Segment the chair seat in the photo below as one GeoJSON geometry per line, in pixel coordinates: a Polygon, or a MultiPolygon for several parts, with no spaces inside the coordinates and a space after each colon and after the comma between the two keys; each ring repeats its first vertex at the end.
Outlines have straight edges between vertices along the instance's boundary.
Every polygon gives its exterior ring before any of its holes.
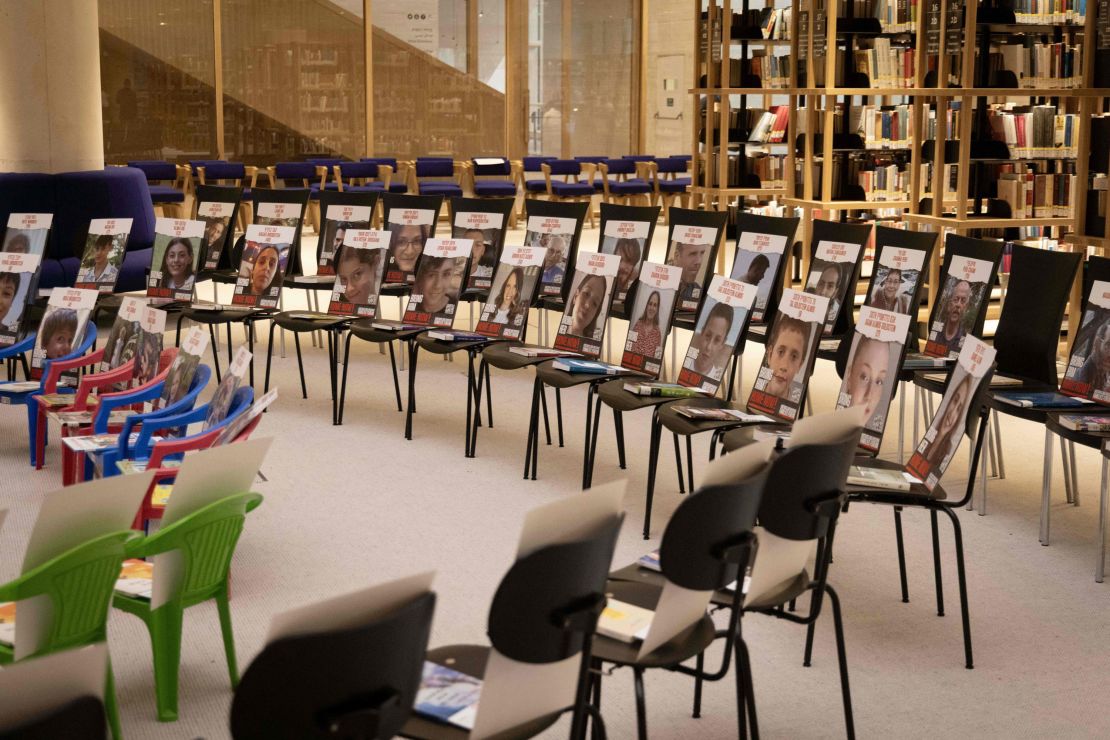
{"type": "Polygon", "coordinates": [[[252,321],[258,318],[263,318],[271,315],[268,309],[249,308],[237,309],[204,310],[193,307],[189,307],[182,310],[182,316],[198,323],[207,324],[219,324],[252,321]]]}
{"type": "MultiPolygon", "coordinates": [[[[608,375],[597,375],[586,373],[571,373],[554,367],[555,360],[550,359],[537,367],[537,378],[542,381],[545,385],[556,388],[567,388],[590,383],[604,383],[615,377],[608,375]]],[[[646,377],[639,373],[628,372],[618,376],[620,379],[646,377]]]]}
{"type": "Polygon", "coordinates": [[[631,194],[646,194],[651,192],[651,186],[647,181],[640,179],[634,179],[625,181],[612,181],[608,184],[610,193],[631,194]]]}
{"type": "Polygon", "coordinates": [[[495,340],[446,341],[430,337],[426,334],[421,334],[416,339],[417,345],[424,350],[436,354],[445,355],[452,354],[458,351],[470,349],[480,349],[495,340]]]}
{"type": "Polygon", "coordinates": [[[281,328],[296,332],[308,332],[325,329],[337,328],[348,321],[348,318],[323,314],[317,314],[310,317],[310,312],[300,311],[283,311],[272,316],[272,321],[281,328]]]}
{"type": "Polygon", "coordinates": [[[658,406],[675,400],[674,398],[658,396],[644,396],[631,393],[624,389],[625,378],[617,378],[601,384],[598,389],[598,394],[604,404],[617,411],[623,412],[658,406]]]}
{"type": "MultiPolygon", "coordinates": [[[[931,492],[922,484],[914,483],[908,492],[888,489],[869,488],[850,484],[846,485],[846,491],[850,499],[875,503],[885,503],[897,505],[911,505],[928,501],[943,501],[947,499],[947,493],[939,483],[931,492]]],[[[872,458],[864,462],[856,463],[863,467],[867,467],[885,470],[903,470],[904,466],[894,461],[872,458]]]]}
{"type": "Polygon", "coordinates": [[[375,343],[382,342],[391,342],[395,340],[408,340],[422,333],[425,329],[420,329],[400,331],[391,331],[374,327],[372,320],[364,319],[349,324],[349,331],[355,336],[366,341],[375,343]]]}
{"type": "Polygon", "coordinates": [[[185,193],[170,186],[160,185],[150,185],[149,188],[151,195],[151,199],[153,203],[179,203],[184,202],[185,197],[185,193]]]}
{"type": "Polygon", "coordinates": [[[528,357],[510,352],[510,348],[516,346],[528,346],[518,342],[500,342],[490,346],[483,351],[483,359],[492,367],[505,370],[514,370],[540,364],[547,361],[551,357],[528,357]]]}
{"type": "MultiPolygon", "coordinates": [[[[1094,449],[1101,449],[1105,440],[1110,439],[1110,433],[1073,430],[1061,425],[1059,420],[1062,415],[1068,414],[1087,413],[1083,411],[1070,410],[1065,412],[1055,411],[1046,414],[1045,425],[1047,430],[1069,441],[1094,449]]],[[[1092,415],[1103,415],[1103,410],[1099,408],[1089,410],[1092,415]]]]}
{"type": "Polygon", "coordinates": [[[674,433],[684,436],[688,436],[704,432],[740,426],[742,422],[736,421],[715,421],[690,419],[677,413],[677,409],[682,407],[723,408],[728,404],[716,398],[692,398],[678,400],[659,409],[659,420],[665,429],[674,433]]]}
{"type": "Polygon", "coordinates": [[[387,192],[396,193],[408,193],[408,187],[406,183],[402,182],[391,182],[387,192]]]}
{"type": "Polygon", "coordinates": [[[532,192],[542,192],[546,191],[546,181],[543,179],[533,180],[525,180],[525,190],[532,192]]]}
{"type": "Polygon", "coordinates": [[[776,431],[789,433],[790,425],[785,423],[779,424],[761,424],[744,427],[727,431],[722,438],[722,446],[725,453],[733,452],[754,442],[753,432],[757,430],[772,432],[776,431]]]}
{"type": "Polygon", "coordinates": [[[460,186],[454,183],[444,182],[429,182],[425,183],[419,183],[418,188],[419,195],[431,195],[462,196],[462,190],[460,186]]]}
{"type": "Polygon", "coordinates": [[[673,180],[659,180],[658,183],[659,190],[663,192],[685,192],[691,183],[689,178],[680,178],[673,180]]]}
{"type": "Polygon", "coordinates": [[[357,193],[362,192],[373,192],[380,193],[385,191],[384,184],[378,180],[364,185],[344,185],[344,192],[353,192],[357,193]]]}
{"type": "Polygon", "coordinates": [[[512,196],[516,194],[516,185],[510,181],[487,180],[474,182],[474,194],[482,196],[512,196]]]}
{"type": "Polygon", "coordinates": [[[557,195],[566,197],[592,195],[594,192],[593,186],[589,183],[565,182],[552,182],[552,192],[557,195]]]}
{"type": "MultiPolygon", "coordinates": [[[[425,660],[442,665],[447,665],[454,670],[479,679],[483,678],[490,651],[490,647],[475,645],[451,645],[429,650],[425,660]]],[[[461,728],[441,722],[424,718],[414,712],[402,728],[399,734],[404,737],[428,740],[462,740],[469,737],[469,732],[461,728]]],[[[555,723],[563,712],[555,712],[499,733],[496,737],[515,738],[524,738],[536,736],[555,723]]]]}
{"type": "MultiPolygon", "coordinates": [[[[711,617],[706,615],[693,625],[643,658],[639,658],[639,644],[627,643],[598,635],[594,640],[592,657],[611,663],[649,668],[673,665],[684,661],[697,655],[707,648],[716,638],[716,629],[711,617]]],[[[657,606],[662,590],[661,586],[642,582],[619,580],[609,580],[606,584],[606,593],[621,601],[652,610],[657,606]]]]}

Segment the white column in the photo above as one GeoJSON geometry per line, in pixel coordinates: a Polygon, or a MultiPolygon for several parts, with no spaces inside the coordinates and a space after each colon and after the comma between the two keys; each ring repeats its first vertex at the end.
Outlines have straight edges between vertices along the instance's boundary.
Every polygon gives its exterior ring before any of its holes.
{"type": "Polygon", "coordinates": [[[97,2],[93,0],[3,0],[0,4],[0,171],[35,172],[55,172],[102,169],[104,164],[97,2]]]}

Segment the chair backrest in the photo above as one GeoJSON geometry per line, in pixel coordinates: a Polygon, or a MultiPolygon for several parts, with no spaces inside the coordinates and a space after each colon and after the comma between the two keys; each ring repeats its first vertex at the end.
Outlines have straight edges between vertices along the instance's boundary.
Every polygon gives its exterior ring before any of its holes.
{"type": "MultiPolygon", "coordinates": [[[[27,572],[14,583],[13,592],[6,595],[16,602],[44,595],[50,602],[50,627],[42,632],[38,641],[27,657],[103,641],[106,637],[106,624],[110,602],[125,554],[125,544],[136,536],[136,532],[125,530],[101,536],[77,546],[27,572]]],[[[20,640],[17,623],[17,645],[20,640]]]]}
{"type": "Polygon", "coordinates": [[[658,174],[675,174],[688,172],[687,161],[678,157],[656,158],[657,170],[658,174]]]}
{"type": "Polygon", "coordinates": [[[518,560],[503,578],[493,599],[489,613],[488,632],[493,647],[512,660],[536,664],[557,662],[580,653],[605,604],[605,584],[623,515],[609,519],[589,536],[577,541],[540,548],[518,560]]]}
{"type": "Polygon", "coordinates": [[[475,177],[488,176],[507,176],[511,174],[511,166],[510,161],[506,158],[471,158],[471,172],[475,177]],[[491,161],[496,159],[500,161],[491,161]]]}
{"type": "Polygon", "coordinates": [[[608,155],[582,155],[573,157],[574,160],[583,163],[597,164],[608,161],[608,155]]]}
{"type": "Polygon", "coordinates": [[[1083,255],[1078,252],[1064,252],[1014,245],[1008,286],[993,344],[997,352],[997,371],[1057,386],[1056,355],[1060,339],[1060,327],[1072,284],[1083,255]]]}
{"type": "Polygon", "coordinates": [[[551,174],[559,176],[576,176],[580,174],[582,169],[579,161],[575,160],[555,159],[541,164],[541,167],[545,166],[549,168],[551,174]]]}
{"type": "Polygon", "coordinates": [[[309,157],[306,161],[316,165],[331,166],[344,163],[348,161],[341,157],[309,157]]]}
{"type": "Polygon", "coordinates": [[[637,162],[651,162],[656,159],[654,155],[622,155],[622,159],[631,160],[637,162]]]}
{"type": "Polygon", "coordinates": [[[548,156],[526,156],[521,159],[523,172],[541,172],[543,162],[549,162],[557,158],[556,157],[548,156]]]}
{"type": "Polygon", "coordinates": [[[210,161],[205,163],[201,163],[198,168],[203,167],[205,182],[213,182],[219,180],[233,180],[242,181],[246,176],[246,169],[243,163],[220,161],[210,161]]]}
{"type": "Polygon", "coordinates": [[[428,157],[421,157],[416,160],[415,167],[415,173],[418,178],[423,177],[454,177],[454,162],[451,158],[428,157]]]}
{"type": "Polygon", "coordinates": [[[373,162],[362,161],[360,162],[343,162],[336,165],[337,179],[342,179],[345,183],[355,179],[372,178],[379,178],[379,163],[373,162]]]}
{"type": "Polygon", "coordinates": [[[233,554],[244,525],[246,513],[262,502],[262,495],[255,493],[241,493],[216,501],[161,529],[155,536],[159,538],[160,552],[180,551],[181,569],[177,591],[172,598],[186,603],[211,596],[212,591],[226,582],[233,554]]]}
{"type": "Polygon", "coordinates": [[[361,162],[387,165],[393,168],[395,172],[397,171],[398,163],[397,159],[393,157],[365,157],[358,160],[361,162]]]}
{"type": "Polygon", "coordinates": [[[1082,310],[1086,310],[1087,302],[1093,283],[1097,281],[1110,282],[1110,257],[1090,256],[1083,265],[1083,273],[1082,310]]]}
{"type": "MultiPolygon", "coordinates": [[[[310,162],[279,162],[274,165],[273,172],[274,179],[289,185],[289,181],[294,181],[295,186],[302,186],[305,181],[311,182],[317,179],[316,169],[317,164],[310,162]]],[[[271,184],[277,187],[277,181],[271,184]]]]}
{"type": "Polygon", "coordinates": [[[0,727],[0,740],[52,740],[63,737],[69,740],[102,740],[107,737],[107,727],[105,723],[105,708],[102,700],[93,696],[83,696],[56,708],[48,713],[17,727],[0,727]]]}
{"type": "Polygon", "coordinates": [[[129,161],[126,166],[138,169],[143,172],[148,181],[167,181],[174,182],[177,178],[177,169],[176,165],[170,162],[158,160],[142,160],[140,161],[129,161]]]}
{"type": "Polygon", "coordinates": [[[278,639],[265,647],[246,671],[235,693],[230,720],[232,736],[237,740],[273,738],[274,728],[281,728],[283,736],[304,738],[331,737],[388,738],[395,736],[409,717],[419,687],[435,603],[435,595],[429,591],[365,624],[354,628],[278,639]]]}
{"type": "Polygon", "coordinates": [[[702,591],[722,589],[737,579],[750,559],[752,540],[751,532],[755,524],[771,462],[764,462],[743,480],[730,485],[714,485],[702,488],[683,500],[670,519],[662,538],[660,552],[660,563],[663,574],[671,582],[686,589],[702,591]]]}
{"type": "Polygon", "coordinates": [[[623,159],[608,159],[603,162],[609,175],[627,175],[636,173],[636,166],[637,162],[635,160],[621,158],[623,159]]]}

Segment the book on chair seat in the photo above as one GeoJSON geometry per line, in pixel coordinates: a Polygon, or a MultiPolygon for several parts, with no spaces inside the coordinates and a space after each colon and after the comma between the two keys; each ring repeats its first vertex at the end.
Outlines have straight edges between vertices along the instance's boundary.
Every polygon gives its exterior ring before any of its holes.
{"type": "Polygon", "coordinates": [[[1086,399],[1070,396],[1055,392],[1033,392],[1011,391],[1001,391],[994,394],[994,398],[998,401],[1022,408],[1076,408],[1094,405],[1094,402],[1086,399]]]}
{"type": "Polygon", "coordinates": [[[606,607],[599,618],[597,624],[597,633],[603,636],[626,643],[631,643],[645,639],[655,613],[651,610],[620,601],[609,597],[606,607]]]}
{"type": "Polygon", "coordinates": [[[1110,416],[1106,415],[1092,414],[1063,414],[1058,417],[1058,422],[1062,427],[1076,431],[1101,433],[1110,432],[1110,416]]]}
{"type": "Polygon", "coordinates": [[[578,359],[566,358],[556,360],[552,363],[552,367],[572,374],[617,375],[628,371],[620,367],[597,361],[578,359]]]}
{"type": "Polygon", "coordinates": [[[625,382],[624,390],[635,395],[653,397],[685,398],[690,397],[706,397],[712,394],[699,388],[688,387],[677,384],[658,382],[625,382]]]}
{"type": "Polygon", "coordinates": [[[955,356],[946,356],[936,357],[915,352],[906,354],[902,367],[907,370],[921,370],[950,367],[955,361],[955,356]]]}
{"type": "Polygon", "coordinates": [[[421,681],[414,704],[414,711],[421,716],[468,730],[473,728],[483,680],[465,674],[448,667],[425,660],[422,672],[421,681]]]}
{"type": "Polygon", "coordinates": [[[580,356],[578,353],[550,348],[542,347],[514,346],[509,348],[510,353],[529,358],[548,357],[575,357],[580,356]]]}
{"type": "Polygon", "coordinates": [[[904,491],[909,491],[912,484],[903,470],[889,470],[864,466],[851,465],[849,469],[849,473],[846,480],[849,485],[904,491]]]}

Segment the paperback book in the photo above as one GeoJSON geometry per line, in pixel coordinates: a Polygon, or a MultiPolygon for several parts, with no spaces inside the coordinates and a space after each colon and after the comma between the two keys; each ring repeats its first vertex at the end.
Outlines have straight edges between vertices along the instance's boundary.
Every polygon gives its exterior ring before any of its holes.
{"type": "Polygon", "coordinates": [[[621,364],[625,368],[654,377],[658,376],[661,370],[666,340],[669,335],[681,281],[682,269],[676,266],[670,266],[644,261],[641,267],[638,286],[629,312],[630,322],[626,338],[621,364]]]}
{"type": "Polygon", "coordinates": [[[242,381],[245,376],[252,358],[251,352],[244,346],[240,346],[235,353],[229,367],[208,404],[208,409],[202,430],[207,431],[222,422],[226,417],[230,408],[234,395],[241,385],[242,381]]]}
{"type": "Polygon", "coordinates": [[[465,280],[465,290],[488,292],[493,283],[495,269],[498,264],[500,247],[504,239],[505,219],[503,213],[491,211],[460,211],[454,215],[452,227],[452,237],[456,239],[467,239],[472,241],[472,255],[470,267],[465,280]]]}
{"type": "Polygon", "coordinates": [[[468,730],[473,728],[482,686],[482,681],[445,666],[426,661],[423,667],[420,685],[415,701],[414,710],[419,715],[468,730]]]}
{"type": "Polygon", "coordinates": [[[955,362],[955,356],[934,357],[923,353],[908,353],[905,357],[903,364],[903,368],[909,370],[925,370],[948,367],[955,362]]]}
{"type": "Polygon", "coordinates": [[[828,313],[829,297],[787,289],[783,294],[766,343],[766,351],[747,402],[748,411],[768,414],[785,421],[792,422],[796,420],[812,371],[817,347],[828,313]]]}
{"type": "Polygon", "coordinates": [[[90,221],[84,249],[74,287],[80,289],[89,289],[104,293],[113,292],[124,257],[132,222],[130,218],[118,219],[94,219],[90,221]]]}
{"type": "Polygon", "coordinates": [[[170,367],[164,383],[161,395],[153,404],[156,409],[165,408],[177,402],[188,392],[200,361],[208,346],[209,334],[198,325],[193,325],[182,340],[179,350],[170,367]]]}
{"type": "Polygon", "coordinates": [[[565,308],[554,343],[555,349],[577,352],[591,358],[599,356],[601,349],[601,343],[613,297],[615,283],[620,265],[620,257],[614,254],[591,253],[580,257],[578,261],[565,308]]]}
{"type": "Polygon", "coordinates": [[[846,482],[850,485],[891,490],[909,491],[911,487],[911,482],[903,470],[890,470],[857,465],[853,465],[849,467],[849,472],[846,482]]]}
{"type": "Polygon", "coordinates": [[[196,219],[204,223],[203,242],[203,268],[209,270],[216,269],[232,231],[231,221],[236,209],[236,204],[232,202],[207,201],[198,203],[196,219]]]}
{"type": "Polygon", "coordinates": [[[482,308],[476,328],[477,332],[491,338],[511,340],[522,340],[527,324],[527,314],[539,282],[546,252],[544,247],[505,247],[493,279],[487,300],[482,308]]]}
{"type": "Polygon", "coordinates": [[[578,356],[578,353],[544,347],[518,346],[514,346],[509,348],[510,353],[529,358],[556,357],[563,357],[578,356]]]}
{"type": "Polygon", "coordinates": [[[139,559],[128,559],[123,562],[119,576],[113,589],[118,593],[137,598],[149,600],[152,596],[153,584],[153,563],[139,559]]]}
{"type": "Polygon", "coordinates": [[[617,375],[627,372],[626,368],[592,360],[565,358],[553,360],[552,368],[573,374],[606,375],[617,375]]]}
{"type": "Polygon", "coordinates": [[[1110,432],[1110,416],[1101,414],[1061,414],[1057,419],[1061,426],[1068,429],[1085,432],[1104,433],[1110,432]]]}
{"type": "Polygon", "coordinates": [[[837,317],[844,302],[862,251],[862,245],[848,242],[821,240],[816,246],[810,266],[810,271],[805,284],[804,292],[814,294],[828,300],[823,330],[824,335],[831,333],[836,322],[837,317]]]}
{"type": "Polygon", "coordinates": [[[933,490],[950,463],[965,433],[967,413],[980,387],[991,371],[996,354],[994,349],[977,338],[969,335],[964,342],[941,402],[929,426],[905,467],[906,472],[923,483],[929,491],[933,490]]]}
{"type": "MultiPolygon", "coordinates": [[[[242,258],[232,299],[232,305],[253,308],[277,308],[284,275],[286,271],[296,230],[294,226],[251,224],[247,228],[242,258]]],[[[289,204],[266,204],[271,205],[293,205],[289,204]]]]}
{"type": "Polygon", "coordinates": [[[750,283],[713,275],[696,321],[693,335],[677,379],[680,385],[699,389],[710,395],[716,394],[751,316],[758,289],[750,283]]]}
{"type": "Polygon", "coordinates": [[[1085,307],[1060,388],[1063,393],[1092,400],[1110,406],[1110,282],[1094,280],[1088,294],[1085,307]]]}
{"type": "Polygon", "coordinates": [[[661,572],[660,552],[659,550],[655,550],[640,557],[636,562],[639,566],[652,571],[661,572]]]}
{"type": "Polygon", "coordinates": [[[36,255],[42,258],[45,254],[45,250],[52,222],[53,214],[29,213],[10,213],[8,219],[0,252],[17,253],[36,255]]]}
{"type": "Polygon", "coordinates": [[[46,360],[53,360],[66,356],[82,341],[92,311],[95,306],[98,294],[96,290],[60,287],[53,290],[36,336],[31,363],[33,369],[41,369],[46,360]]]}
{"type": "Polygon", "coordinates": [[[545,249],[540,280],[540,296],[557,296],[561,295],[571,250],[578,225],[577,219],[564,217],[532,215],[528,217],[524,244],[529,247],[545,249]]]}
{"type": "Polygon", "coordinates": [[[417,264],[434,229],[436,211],[429,209],[405,208],[393,208],[388,211],[386,228],[390,233],[389,255],[384,282],[388,284],[410,284],[414,282],[417,264]]]}
{"type": "Polygon", "coordinates": [[[384,230],[347,228],[343,230],[343,241],[338,253],[338,259],[333,260],[333,270],[335,278],[328,309],[328,314],[373,319],[377,314],[377,308],[388,250],[390,234],[384,230]]]}
{"type": "MultiPolygon", "coordinates": [[[[95,409],[77,411],[49,411],[47,416],[62,426],[71,427],[87,426],[92,424],[97,413],[95,409]]],[[[114,409],[109,414],[107,421],[108,426],[121,424],[130,416],[134,415],[139,412],[133,409],[114,409]]]]}
{"type": "Polygon", "coordinates": [[[860,448],[872,452],[879,451],[888,416],[893,390],[897,383],[902,355],[904,351],[911,320],[911,316],[864,305],[861,309],[859,320],[855,327],[842,383],[840,387],[836,408],[864,407],[865,421],[859,444],[860,448]]]}
{"type": "Polygon", "coordinates": [[[640,270],[640,266],[646,256],[646,245],[651,227],[650,222],[612,219],[606,220],[599,253],[619,256],[620,262],[615,284],[613,301],[625,302],[640,270]]]}
{"type": "Polygon", "coordinates": [[[431,330],[425,333],[425,336],[431,339],[447,342],[464,342],[487,341],[489,338],[485,335],[474,332],[450,330],[431,330]]]}
{"type": "Polygon", "coordinates": [[[677,267],[681,272],[678,293],[678,311],[696,311],[702,298],[703,287],[711,267],[711,256],[719,232],[716,228],[698,225],[676,225],[672,228],[665,264],[677,267]]]}
{"type": "Polygon", "coordinates": [[[749,424],[771,423],[775,420],[763,414],[756,414],[748,413],[738,409],[730,408],[707,408],[687,406],[679,406],[674,409],[678,414],[690,419],[701,421],[715,421],[738,422],[749,424]]]}
{"type": "Polygon", "coordinates": [[[605,608],[598,619],[596,631],[599,635],[623,642],[630,643],[641,641],[646,637],[654,615],[653,611],[609,597],[605,608]]]}
{"type": "Polygon", "coordinates": [[[997,401],[1022,408],[1071,409],[1092,405],[1094,401],[1087,399],[1053,392],[999,391],[993,395],[997,401]]]}
{"type": "Polygon", "coordinates": [[[35,254],[15,252],[1,252],[0,257],[0,348],[15,344],[23,339],[26,331],[27,309],[32,303],[34,297],[41,257],[35,254]]]}
{"type": "Polygon", "coordinates": [[[205,226],[203,221],[162,218],[157,218],[156,222],[151,265],[147,283],[147,296],[153,298],[168,298],[172,300],[188,302],[192,300],[197,269],[203,242],[205,226]]]}
{"type": "MultiPolygon", "coordinates": [[[[342,247],[347,244],[347,233],[352,230],[370,230],[371,207],[363,205],[331,204],[327,206],[325,222],[321,230],[318,252],[317,274],[323,276],[336,275],[336,258],[340,255],[342,247]]],[[[388,232],[380,231],[376,233],[384,234],[382,241],[383,249],[388,247],[388,232]]],[[[379,263],[378,272],[382,272],[384,261],[379,263]]]]}
{"type": "Polygon", "coordinates": [[[948,275],[942,287],[940,296],[930,321],[928,338],[924,351],[927,355],[941,357],[960,352],[965,338],[974,330],[982,309],[989,298],[990,288],[989,280],[993,277],[993,266],[990,262],[961,255],[952,255],[948,275]]]}
{"type": "MultiPolygon", "coordinates": [[[[86,453],[96,453],[111,448],[117,447],[120,443],[120,436],[118,432],[87,435],[63,437],[62,441],[64,445],[75,452],[86,453]]],[[[138,439],[139,433],[135,432],[128,437],[128,444],[134,444],[138,439]]],[[[164,438],[155,434],[149,439],[153,443],[160,441],[164,438]]]]}
{"type": "Polygon", "coordinates": [[[625,382],[624,390],[634,395],[654,397],[684,398],[693,397],[705,397],[712,394],[699,388],[660,382],[625,382]]]}
{"type": "Polygon", "coordinates": [[[776,285],[776,277],[779,273],[779,268],[788,244],[787,236],[745,231],[738,234],[734,265],[730,274],[731,279],[745,283],[755,287],[754,301],[751,307],[751,321],[756,322],[764,321],[767,308],[776,285]]]}
{"type": "Polygon", "coordinates": [[[412,290],[402,319],[403,323],[424,326],[451,327],[454,321],[458,302],[473,243],[467,239],[428,239],[418,265],[412,290]]]}

